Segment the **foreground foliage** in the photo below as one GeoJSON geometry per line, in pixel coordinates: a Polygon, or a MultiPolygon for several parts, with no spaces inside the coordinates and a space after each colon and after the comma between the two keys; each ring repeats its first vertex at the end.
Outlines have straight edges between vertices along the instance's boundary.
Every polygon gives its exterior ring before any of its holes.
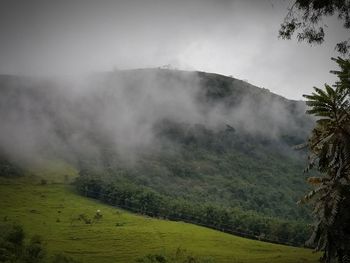
{"type": "MultiPolygon", "coordinates": [[[[342,23],[344,28],[348,30],[350,29],[350,2],[347,0],[295,0],[282,24],[279,32],[279,36],[284,39],[291,39],[292,34],[297,33],[297,37],[298,41],[306,41],[310,44],[319,44],[323,43],[325,36],[324,28],[328,27],[322,23],[322,18],[335,15],[342,23]]],[[[350,38],[349,38],[337,43],[335,48],[341,55],[350,55],[350,38]]]]}
{"type": "Polygon", "coordinates": [[[319,117],[316,126],[313,130],[307,145],[310,152],[310,165],[308,168],[316,167],[322,174],[322,176],[309,178],[309,182],[315,186],[315,189],[310,192],[301,202],[313,201],[316,220],[314,231],[309,243],[316,246],[316,249],[324,251],[322,262],[332,262],[333,259],[337,259],[341,263],[350,262],[350,96],[350,61],[339,58],[335,60],[340,67],[340,71],[332,71],[339,77],[339,81],[332,87],[326,84],[324,89],[315,88],[315,92],[311,95],[305,95],[309,108],[308,113],[319,117]]]}

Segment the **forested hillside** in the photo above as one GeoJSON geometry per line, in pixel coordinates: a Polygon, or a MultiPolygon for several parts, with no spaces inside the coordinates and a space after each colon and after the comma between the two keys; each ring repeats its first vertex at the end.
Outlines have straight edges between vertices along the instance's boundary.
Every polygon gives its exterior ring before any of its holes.
{"type": "Polygon", "coordinates": [[[305,154],[292,149],[293,145],[304,142],[314,122],[304,114],[305,106],[303,102],[291,101],[237,79],[203,72],[188,72],[160,69],[120,71],[96,74],[87,80],[65,79],[39,79],[5,76],[0,77],[0,110],[2,125],[0,140],[1,152],[10,159],[21,160],[24,166],[48,160],[62,160],[71,164],[81,171],[75,184],[82,195],[97,198],[111,204],[149,215],[187,221],[205,225],[221,230],[271,241],[301,245],[308,235],[307,223],[310,215],[307,207],[300,207],[295,204],[307,189],[302,171],[305,165],[305,154]]]}

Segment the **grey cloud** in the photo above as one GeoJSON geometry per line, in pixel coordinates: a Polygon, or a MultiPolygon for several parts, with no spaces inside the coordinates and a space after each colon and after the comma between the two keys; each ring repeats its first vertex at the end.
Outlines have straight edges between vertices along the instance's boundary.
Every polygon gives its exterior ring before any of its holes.
{"type": "Polygon", "coordinates": [[[129,68],[155,67],[168,64],[185,69],[201,70],[229,75],[242,79],[248,79],[251,83],[268,88],[273,91],[289,98],[300,99],[302,93],[310,93],[312,86],[334,81],[328,72],[333,66],[329,58],[337,54],[333,50],[334,44],[345,34],[334,20],[329,21],[329,38],[323,46],[316,48],[310,48],[303,44],[299,45],[294,41],[277,40],[277,31],[290,3],[286,1],[234,1],[226,0],[216,1],[210,0],[170,1],[147,0],[85,1],[2,0],[0,12],[0,73],[42,75],[79,74],[94,71],[105,71],[116,67],[124,69],[129,68]]]}
{"type": "MultiPolygon", "coordinates": [[[[153,128],[163,120],[192,125],[200,124],[215,131],[225,128],[226,124],[234,126],[237,131],[246,134],[263,136],[269,139],[275,139],[284,134],[295,134],[307,131],[304,123],[296,123],[300,119],[304,120],[305,104],[296,102],[292,102],[238,80],[233,83],[238,92],[221,101],[211,102],[203,95],[206,88],[217,90],[218,86],[207,86],[196,72],[173,71],[163,69],[118,71],[75,78],[55,79],[32,79],[1,76],[0,118],[2,125],[0,132],[0,150],[18,159],[31,162],[44,158],[62,158],[73,162],[91,156],[98,159],[103,149],[108,149],[123,156],[133,159],[144,150],[148,152],[162,144],[153,128]]],[[[306,122],[307,126],[312,122],[306,122]]]]}

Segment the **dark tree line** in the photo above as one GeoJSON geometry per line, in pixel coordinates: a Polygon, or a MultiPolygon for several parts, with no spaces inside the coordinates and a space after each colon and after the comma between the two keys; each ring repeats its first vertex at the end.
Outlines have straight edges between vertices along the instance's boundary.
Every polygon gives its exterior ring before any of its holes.
{"type": "Polygon", "coordinates": [[[213,204],[203,204],[190,202],[181,198],[171,198],[144,187],[125,182],[114,183],[103,179],[97,175],[93,175],[82,172],[75,182],[76,188],[81,195],[100,200],[105,203],[138,213],[154,217],[178,221],[180,220],[204,226],[245,237],[273,242],[299,246],[303,245],[309,233],[305,223],[293,221],[288,221],[280,219],[263,216],[253,212],[244,212],[238,208],[226,208],[213,204]]]}

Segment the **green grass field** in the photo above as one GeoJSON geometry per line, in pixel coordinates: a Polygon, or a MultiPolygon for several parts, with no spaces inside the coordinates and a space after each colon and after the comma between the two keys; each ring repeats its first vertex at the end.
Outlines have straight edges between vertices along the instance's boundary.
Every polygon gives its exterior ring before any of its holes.
{"type": "Polygon", "coordinates": [[[150,218],[130,213],[75,194],[71,187],[63,184],[53,184],[41,185],[28,183],[24,180],[2,180],[0,184],[0,220],[5,220],[22,224],[26,233],[30,236],[37,233],[42,236],[46,244],[49,254],[62,252],[82,262],[131,262],[150,253],[161,253],[165,254],[172,253],[178,248],[186,249],[190,253],[195,256],[210,258],[215,262],[262,262],[277,263],[317,262],[318,255],[310,250],[266,243],[242,238],[210,229],[185,223],[150,218]],[[97,210],[101,210],[103,217],[99,221],[89,224],[77,219],[81,213],[92,220],[97,210]]]}

